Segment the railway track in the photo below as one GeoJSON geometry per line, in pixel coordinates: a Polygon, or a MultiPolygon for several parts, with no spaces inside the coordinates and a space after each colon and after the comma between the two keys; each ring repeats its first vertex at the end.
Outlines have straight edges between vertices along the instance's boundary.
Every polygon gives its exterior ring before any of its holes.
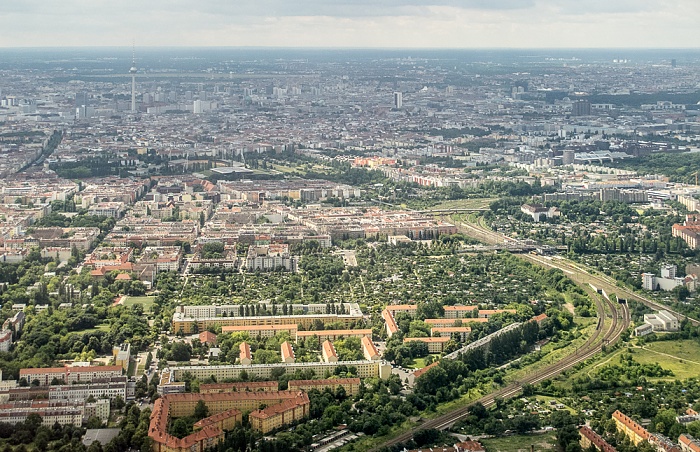
{"type": "MultiPolygon", "coordinates": [[[[592,336],[574,353],[567,356],[555,363],[529,375],[473,402],[436,418],[428,420],[419,426],[420,430],[433,428],[443,430],[448,428],[467,415],[471,406],[481,402],[487,408],[494,405],[498,399],[507,399],[520,394],[524,385],[529,384],[533,385],[556,376],[599,353],[604,346],[611,345],[617,342],[622,334],[630,325],[630,317],[628,308],[625,303],[616,303],[594,292],[589,285],[583,278],[572,278],[595,300],[598,319],[598,325],[592,336]],[[610,313],[611,322],[606,322],[607,312],[610,313]]],[[[504,243],[504,238],[498,234],[486,229],[467,224],[463,225],[466,233],[473,237],[488,243],[504,243]]],[[[407,431],[385,442],[382,446],[389,446],[410,440],[413,435],[413,431],[407,431]]],[[[546,265],[530,255],[523,255],[524,258],[539,265],[546,265]]]]}

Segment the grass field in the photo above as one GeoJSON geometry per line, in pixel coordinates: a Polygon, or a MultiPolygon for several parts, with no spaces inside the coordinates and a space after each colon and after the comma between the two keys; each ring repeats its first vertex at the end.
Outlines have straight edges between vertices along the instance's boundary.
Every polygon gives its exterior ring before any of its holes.
{"type": "MultiPolygon", "coordinates": [[[[670,370],[675,374],[671,377],[655,378],[648,378],[653,381],[682,379],[700,377],[700,344],[691,340],[680,340],[676,341],[645,343],[644,348],[640,348],[637,341],[633,341],[631,345],[633,359],[642,364],[651,364],[658,363],[662,368],[670,370]]],[[[594,376],[600,368],[606,365],[620,365],[619,356],[628,351],[626,346],[608,355],[599,355],[598,359],[590,363],[580,370],[566,377],[562,383],[564,387],[570,382],[583,375],[594,376]]]]}
{"type": "Polygon", "coordinates": [[[151,312],[155,299],[155,297],[149,296],[134,297],[128,296],[124,301],[123,305],[129,307],[137,304],[141,304],[144,308],[144,312],[151,312]]]}
{"type": "MultiPolygon", "coordinates": [[[[427,366],[426,365],[425,358],[418,358],[414,359],[412,364],[408,366],[407,367],[411,369],[420,369],[427,366]]],[[[439,358],[439,355],[433,355],[435,359],[439,358]]]]}
{"type": "Polygon", "coordinates": [[[633,348],[633,358],[638,362],[645,364],[649,364],[658,363],[662,368],[670,370],[674,373],[674,379],[686,379],[700,376],[700,344],[691,340],[679,340],[675,341],[654,342],[646,344],[643,349],[637,348],[633,348]]]}
{"type": "Polygon", "coordinates": [[[499,198],[478,198],[474,199],[450,200],[431,207],[432,210],[449,209],[488,209],[490,204],[499,198]]]}
{"type": "Polygon", "coordinates": [[[534,450],[538,451],[547,450],[557,450],[556,438],[554,434],[550,433],[536,435],[520,435],[497,438],[483,439],[481,441],[487,451],[510,452],[529,452],[531,445],[535,445],[534,450]]]}

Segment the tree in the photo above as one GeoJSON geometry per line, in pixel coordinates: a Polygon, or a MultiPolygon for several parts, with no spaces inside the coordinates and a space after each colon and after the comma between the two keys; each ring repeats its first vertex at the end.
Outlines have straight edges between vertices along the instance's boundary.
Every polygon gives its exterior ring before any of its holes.
{"type": "Polygon", "coordinates": [[[174,436],[179,438],[183,438],[191,433],[191,429],[186,419],[182,418],[177,418],[172,425],[170,433],[174,436]]]}
{"type": "Polygon", "coordinates": [[[102,427],[102,423],[101,419],[95,416],[90,416],[86,424],[86,428],[91,429],[98,429],[102,427]]]}
{"type": "Polygon", "coordinates": [[[209,416],[209,410],[207,406],[203,400],[199,400],[196,405],[195,407],[193,416],[197,421],[205,418],[209,416]]]}

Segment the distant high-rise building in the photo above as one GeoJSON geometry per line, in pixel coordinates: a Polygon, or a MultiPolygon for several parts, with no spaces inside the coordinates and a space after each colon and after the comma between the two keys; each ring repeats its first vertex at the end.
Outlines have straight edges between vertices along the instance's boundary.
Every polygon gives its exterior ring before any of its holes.
{"type": "Polygon", "coordinates": [[[394,92],[393,97],[394,95],[394,107],[397,109],[401,109],[402,107],[402,93],[400,92],[394,92]]]}
{"type": "Polygon", "coordinates": [[[672,59],[671,62],[671,66],[674,68],[678,67],[677,66],[677,61],[676,59],[672,59]]]}
{"type": "Polygon", "coordinates": [[[572,103],[572,116],[589,116],[591,113],[591,103],[587,100],[579,100],[572,103]]]}
{"type": "Polygon", "coordinates": [[[85,92],[77,92],[75,95],[75,102],[74,106],[77,108],[89,105],[89,97],[87,93],[85,92]]]}
{"type": "Polygon", "coordinates": [[[563,151],[562,162],[563,165],[570,165],[574,163],[575,159],[575,151],[571,149],[567,149],[563,151]]]}

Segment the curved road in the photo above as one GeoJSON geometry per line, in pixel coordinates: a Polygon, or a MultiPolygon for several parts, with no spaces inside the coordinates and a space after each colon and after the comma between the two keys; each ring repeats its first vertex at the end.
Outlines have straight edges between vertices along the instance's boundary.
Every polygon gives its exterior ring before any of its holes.
{"type": "MultiPolygon", "coordinates": [[[[585,361],[601,351],[603,346],[616,343],[622,334],[630,325],[630,317],[626,304],[615,303],[594,293],[589,284],[592,280],[598,283],[597,287],[605,289],[607,293],[613,293],[608,290],[609,284],[603,280],[592,275],[590,281],[587,277],[588,273],[581,269],[569,267],[559,262],[543,262],[531,255],[520,255],[527,260],[536,264],[555,268],[566,267],[561,269],[584,289],[595,301],[599,323],[594,333],[576,352],[545,368],[528,375],[521,380],[508,385],[463,407],[424,422],[417,428],[424,429],[434,428],[443,429],[451,427],[454,423],[467,415],[470,407],[477,403],[481,403],[487,408],[495,404],[497,399],[505,399],[518,395],[522,390],[522,386],[526,384],[535,384],[558,375],[579,363],[585,361]],[[611,322],[606,322],[606,312],[610,313],[611,322]]],[[[504,237],[487,229],[474,225],[463,224],[463,232],[473,237],[488,243],[504,243],[504,237]]],[[[403,433],[385,442],[382,446],[389,446],[410,440],[414,434],[412,430],[403,433]]]]}

